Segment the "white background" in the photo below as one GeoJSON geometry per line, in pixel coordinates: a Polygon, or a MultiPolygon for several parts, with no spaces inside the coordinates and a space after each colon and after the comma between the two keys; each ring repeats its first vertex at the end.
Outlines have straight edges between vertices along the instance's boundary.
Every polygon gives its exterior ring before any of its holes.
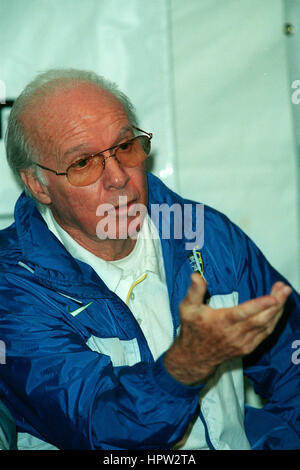
{"type": "MultiPolygon", "coordinates": [[[[213,206],[225,213],[251,236],[275,267],[300,289],[299,228],[299,168],[300,108],[291,102],[292,81],[300,78],[299,62],[300,38],[300,4],[294,0],[120,0],[0,0],[0,78],[6,85],[7,99],[14,99],[35,73],[54,67],[73,67],[93,70],[115,81],[134,102],[142,128],[153,132],[153,172],[159,176],[173,189],[185,196],[213,206]],[[295,25],[295,35],[288,37],[282,30],[287,19],[295,25]]],[[[3,140],[0,143],[0,226],[4,227],[13,220],[13,206],[19,192],[11,177],[5,161],[3,140]]]]}

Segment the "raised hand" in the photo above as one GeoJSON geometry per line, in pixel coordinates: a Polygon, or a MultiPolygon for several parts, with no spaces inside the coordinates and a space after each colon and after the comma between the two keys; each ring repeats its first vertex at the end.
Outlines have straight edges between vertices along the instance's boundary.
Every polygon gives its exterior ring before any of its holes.
{"type": "Polygon", "coordinates": [[[272,333],[283,311],[284,305],[291,291],[290,287],[281,282],[275,282],[269,295],[250,300],[237,306],[227,308],[213,309],[202,302],[206,291],[206,283],[199,274],[195,273],[191,277],[191,285],[185,298],[181,303],[179,308],[181,319],[181,329],[180,334],[166,354],[164,359],[167,370],[174,378],[188,385],[198,384],[205,381],[214,371],[218,365],[232,358],[249,354],[268,336],[272,333]]]}

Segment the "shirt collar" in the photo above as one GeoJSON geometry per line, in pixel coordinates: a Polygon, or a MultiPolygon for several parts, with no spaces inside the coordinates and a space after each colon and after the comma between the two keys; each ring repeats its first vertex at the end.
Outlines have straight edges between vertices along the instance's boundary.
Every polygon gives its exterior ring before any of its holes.
{"type": "Polygon", "coordinates": [[[147,213],[143,223],[142,228],[138,235],[136,244],[133,251],[126,257],[118,261],[112,262],[108,262],[100,258],[87,250],[75,241],[57,222],[54,217],[50,208],[46,207],[41,213],[49,229],[58,239],[70,254],[75,258],[91,266],[98,275],[111,290],[115,291],[122,277],[126,277],[129,273],[124,270],[128,264],[129,258],[134,257],[138,259],[138,263],[132,263],[134,269],[130,274],[134,277],[138,277],[146,272],[152,272],[158,275],[163,283],[165,280],[165,274],[160,239],[157,230],[147,213]]]}

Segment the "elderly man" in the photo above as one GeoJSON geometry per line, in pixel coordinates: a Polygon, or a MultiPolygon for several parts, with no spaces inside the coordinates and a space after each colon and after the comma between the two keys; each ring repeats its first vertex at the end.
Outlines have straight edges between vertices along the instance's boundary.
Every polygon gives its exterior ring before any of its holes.
{"type": "Polygon", "coordinates": [[[54,70],[42,74],[27,86],[15,103],[10,115],[6,140],[8,161],[16,176],[21,178],[26,190],[16,203],[14,224],[0,233],[0,277],[0,337],[6,344],[6,364],[0,367],[0,396],[16,420],[19,436],[19,448],[41,448],[44,442],[59,449],[199,449],[300,448],[299,369],[292,361],[292,345],[300,336],[300,297],[268,263],[262,254],[243,232],[220,213],[208,207],[204,210],[204,246],[187,250],[187,238],[174,233],[174,220],[169,219],[170,237],[162,236],[162,226],[150,216],[152,207],[162,204],[183,209],[189,203],[194,225],[198,205],[176,195],[154,176],[145,172],[145,160],[150,151],[152,134],[139,129],[131,103],[114,85],[92,73],[73,70],[54,70]],[[268,400],[263,409],[244,408],[244,372],[253,383],[256,391],[268,400]]]}

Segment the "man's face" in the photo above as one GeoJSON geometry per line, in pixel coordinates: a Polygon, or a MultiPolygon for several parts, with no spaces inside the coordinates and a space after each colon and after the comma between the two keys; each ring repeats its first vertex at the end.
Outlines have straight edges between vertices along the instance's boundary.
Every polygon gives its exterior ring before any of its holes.
{"type": "MultiPolygon", "coordinates": [[[[107,92],[92,85],[84,83],[75,88],[57,91],[44,99],[37,106],[33,106],[23,117],[25,128],[32,142],[43,156],[39,163],[63,173],[72,163],[89,154],[94,154],[133,137],[133,133],[125,111],[117,99],[107,92]]],[[[66,230],[71,229],[78,239],[87,236],[91,239],[97,240],[96,227],[107,214],[99,211],[99,204],[111,204],[115,209],[116,217],[116,239],[119,235],[119,223],[123,235],[130,225],[136,225],[136,216],[128,216],[128,210],[132,209],[134,204],[140,204],[147,205],[147,190],[146,175],[144,165],[132,168],[126,168],[119,165],[115,158],[108,158],[105,162],[105,169],[97,181],[90,185],[81,187],[71,185],[66,176],[58,176],[48,171],[44,173],[48,182],[46,190],[51,201],[50,206],[57,220],[66,230]],[[127,198],[128,206],[119,207],[119,196],[127,198]]]]}

